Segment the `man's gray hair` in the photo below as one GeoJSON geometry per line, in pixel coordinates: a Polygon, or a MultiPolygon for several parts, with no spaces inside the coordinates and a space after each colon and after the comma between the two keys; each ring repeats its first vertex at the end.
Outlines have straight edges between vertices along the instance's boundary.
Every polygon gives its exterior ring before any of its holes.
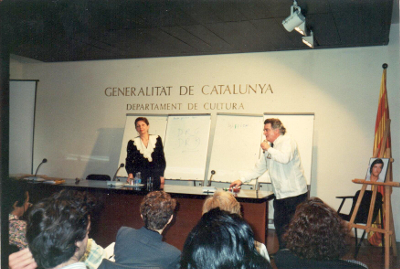
{"type": "Polygon", "coordinates": [[[264,121],[264,125],[269,123],[270,124],[271,124],[272,129],[279,129],[280,133],[280,134],[285,135],[286,131],[286,129],[280,120],[275,118],[269,118],[264,121]]]}

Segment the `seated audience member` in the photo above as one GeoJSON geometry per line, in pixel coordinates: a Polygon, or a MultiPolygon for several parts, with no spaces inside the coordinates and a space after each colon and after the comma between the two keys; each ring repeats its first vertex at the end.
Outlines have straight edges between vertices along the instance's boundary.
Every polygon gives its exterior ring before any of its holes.
{"type": "Polygon", "coordinates": [[[12,245],[17,246],[20,250],[25,248],[29,245],[26,239],[26,228],[27,224],[26,221],[21,219],[25,214],[31,205],[29,202],[29,193],[24,189],[22,184],[17,183],[13,184],[10,183],[10,188],[12,188],[8,194],[6,205],[9,209],[9,244],[12,245]]]}
{"type": "Polygon", "coordinates": [[[61,192],[53,194],[50,198],[45,199],[34,206],[29,216],[29,220],[27,230],[27,236],[29,247],[34,259],[39,267],[46,268],[63,268],[86,269],[85,264],[79,261],[84,254],[87,246],[88,238],[88,234],[90,230],[90,221],[89,212],[92,208],[88,201],[87,196],[83,193],[70,190],[62,190],[61,192]]]}
{"type": "MultiPolygon", "coordinates": [[[[84,262],[87,269],[97,269],[100,264],[104,258],[110,257],[113,253],[112,244],[108,248],[104,249],[95,242],[95,240],[89,238],[88,240],[86,249],[84,255],[80,258],[79,262],[84,262]]],[[[33,269],[38,267],[35,261],[29,248],[26,248],[10,255],[9,258],[9,269],[33,269]]],[[[92,201],[87,201],[88,204],[92,205],[96,202],[92,201]]]]}
{"type": "Polygon", "coordinates": [[[204,214],[198,224],[192,230],[186,239],[182,253],[181,263],[181,269],[218,269],[227,268],[248,269],[255,268],[259,269],[268,268],[272,268],[266,259],[259,254],[256,249],[254,243],[254,236],[250,227],[239,215],[230,213],[216,208],[204,214]]]}
{"type": "Polygon", "coordinates": [[[349,228],[332,208],[327,205],[319,198],[311,198],[298,206],[294,216],[284,236],[287,242],[286,249],[282,249],[278,251],[275,257],[275,262],[278,269],[285,269],[294,268],[298,269],[307,268],[355,268],[367,268],[364,264],[353,260],[340,260],[348,252],[348,243],[350,232],[349,228]]]}
{"type": "MultiPolygon", "coordinates": [[[[223,191],[219,191],[214,193],[214,195],[206,199],[203,205],[202,212],[204,214],[214,208],[219,208],[222,210],[227,211],[233,214],[237,214],[241,217],[241,208],[240,204],[233,195],[232,193],[223,191]]],[[[262,242],[254,241],[257,251],[265,258],[270,261],[269,255],[265,245],[262,242]]]]}
{"type": "Polygon", "coordinates": [[[147,194],[141,203],[140,208],[141,216],[144,222],[144,227],[137,229],[126,227],[121,227],[117,234],[114,250],[115,258],[115,262],[127,266],[153,266],[167,269],[172,268],[176,269],[179,264],[180,256],[181,252],[177,248],[162,241],[162,234],[167,225],[172,221],[174,212],[176,205],[176,200],[171,198],[170,195],[162,191],[155,191],[147,194]]]}

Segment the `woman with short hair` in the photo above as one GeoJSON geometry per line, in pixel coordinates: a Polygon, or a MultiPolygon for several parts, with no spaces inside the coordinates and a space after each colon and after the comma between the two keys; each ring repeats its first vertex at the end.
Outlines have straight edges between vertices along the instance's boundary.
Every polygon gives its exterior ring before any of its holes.
{"type": "Polygon", "coordinates": [[[146,184],[149,177],[152,178],[154,189],[157,189],[163,186],[164,182],[164,173],[166,166],[165,158],[162,141],[160,135],[149,134],[149,122],[147,118],[139,117],[135,120],[135,128],[139,135],[128,142],[127,149],[126,165],[125,165],[128,176],[127,182],[135,177],[136,173],[141,172],[141,183],[146,184]]]}

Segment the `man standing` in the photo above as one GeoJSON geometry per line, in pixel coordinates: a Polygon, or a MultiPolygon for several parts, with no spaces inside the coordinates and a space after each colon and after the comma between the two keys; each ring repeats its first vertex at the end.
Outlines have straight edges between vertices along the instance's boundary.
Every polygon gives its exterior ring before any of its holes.
{"type": "Polygon", "coordinates": [[[274,223],[279,243],[279,248],[284,248],[285,244],[282,237],[289,223],[295,212],[297,205],[306,200],[307,196],[307,185],[302,166],[296,142],[290,135],[286,134],[286,130],[282,123],[279,119],[270,118],[265,120],[264,125],[264,134],[268,142],[265,141],[261,143],[261,147],[264,153],[250,174],[242,178],[231,183],[231,187],[239,186],[243,183],[249,182],[252,179],[261,176],[264,172],[268,171],[275,195],[275,199],[273,203],[274,207],[274,223]]]}
{"type": "Polygon", "coordinates": [[[153,266],[168,269],[174,269],[178,267],[181,253],[177,248],[162,241],[162,233],[167,226],[172,221],[174,212],[176,205],[176,201],[163,191],[154,191],[145,196],[140,206],[140,213],[145,225],[141,229],[136,229],[125,227],[120,228],[117,235],[114,251],[115,257],[115,262],[127,266],[153,266]]]}
{"type": "Polygon", "coordinates": [[[88,240],[88,235],[90,228],[89,207],[85,194],[80,192],[63,190],[42,201],[35,205],[30,214],[29,222],[27,230],[27,239],[29,244],[29,248],[38,266],[42,268],[86,269],[85,264],[79,261],[85,252],[88,240]]]}

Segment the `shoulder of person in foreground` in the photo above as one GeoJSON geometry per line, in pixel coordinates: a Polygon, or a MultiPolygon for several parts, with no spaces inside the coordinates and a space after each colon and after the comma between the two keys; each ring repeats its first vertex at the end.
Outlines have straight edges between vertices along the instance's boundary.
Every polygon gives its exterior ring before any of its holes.
{"type": "Polygon", "coordinates": [[[276,254],[274,259],[276,264],[277,268],[282,269],[290,269],[294,268],[299,269],[321,268],[340,269],[369,269],[366,265],[360,262],[352,260],[340,260],[342,259],[326,260],[305,259],[297,256],[288,249],[280,249],[276,254]]]}

